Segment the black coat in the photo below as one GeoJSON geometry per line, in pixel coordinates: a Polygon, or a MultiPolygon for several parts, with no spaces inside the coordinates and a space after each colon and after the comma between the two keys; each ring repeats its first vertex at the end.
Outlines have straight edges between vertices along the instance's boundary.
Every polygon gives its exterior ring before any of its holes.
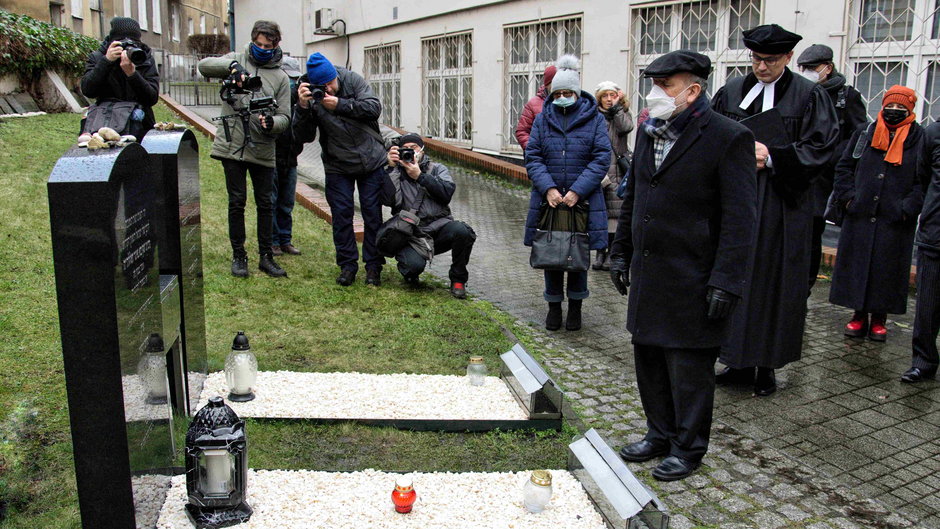
{"type": "Polygon", "coordinates": [[[906,312],[914,232],[923,203],[924,188],[930,177],[930,159],[927,136],[916,122],[911,124],[904,146],[902,165],[896,166],[884,161],[885,152],[870,146],[875,124],[860,129],[853,135],[837,167],[833,198],[843,205],[850,202],[842,224],[835,267],[829,299],[832,303],[859,311],[898,314],[906,312]],[[857,159],[853,152],[864,130],[865,136],[861,139],[864,148],[857,159]]]}
{"type": "Polygon", "coordinates": [[[822,170],[812,187],[813,199],[814,217],[823,217],[828,199],[832,191],[836,167],[849,140],[857,129],[868,121],[867,109],[859,91],[853,87],[846,84],[846,78],[841,74],[836,73],[829,79],[821,85],[831,98],[837,114],[839,126],[839,142],[833,150],[830,160],[822,170]]]}
{"type": "Polygon", "coordinates": [[[677,348],[717,348],[723,340],[726,322],[707,320],[706,290],[711,285],[741,297],[744,292],[747,259],[755,231],[757,197],[754,142],[753,136],[747,128],[708,109],[704,114],[688,124],[658,169],[653,168],[653,140],[643,131],[637,132],[632,173],[626,192],[612,249],[612,257],[624,257],[630,264],[630,286],[627,327],[635,344],[677,348]]]}
{"type": "Polygon", "coordinates": [[[915,243],[918,247],[940,252],[940,122],[934,122],[926,128],[927,144],[927,154],[930,158],[931,168],[930,181],[926,189],[926,193],[917,231],[915,243]]]}
{"type": "Polygon", "coordinates": [[[159,100],[159,73],[150,49],[147,45],[141,43],[140,48],[146,52],[147,58],[144,63],[135,67],[135,73],[128,77],[120,67],[120,60],[110,61],[104,56],[112,41],[105,41],[99,50],[92,52],[86,60],[85,72],[80,84],[82,94],[98,101],[114,100],[136,102],[141,106],[145,114],[143,122],[145,132],[149,131],[156,122],[152,108],[159,100]]]}
{"type": "MultiPolygon", "coordinates": [[[[821,86],[791,72],[787,68],[776,84],[774,108],[780,112],[787,136],[780,145],[767,145],[774,167],[758,173],[758,228],[749,264],[748,279],[749,288],[733,318],[728,339],[722,347],[721,361],[734,368],[755,367],[778,368],[801,357],[813,226],[813,203],[809,187],[829,160],[838,139],[839,128],[832,101],[821,86]]],[[[757,81],[753,73],[745,77],[732,79],[716,93],[713,103],[714,110],[739,121],[760,112],[762,95],[747,109],[738,108],[744,96],[757,81]]]]}

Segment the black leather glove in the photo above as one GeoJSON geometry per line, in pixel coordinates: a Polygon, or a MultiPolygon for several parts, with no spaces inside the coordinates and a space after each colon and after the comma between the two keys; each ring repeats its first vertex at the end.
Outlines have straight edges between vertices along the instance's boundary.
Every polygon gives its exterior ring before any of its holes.
{"type": "Polygon", "coordinates": [[[629,271],[625,260],[622,256],[610,257],[610,274],[611,280],[617,291],[622,295],[627,295],[630,283],[629,280],[629,271]]]}
{"type": "Polygon", "coordinates": [[[719,320],[727,318],[730,315],[738,300],[737,296],[723,290],[713,287],[708,287],[706,295],[706,299],[708,306],[707,318],[711,320],[719,320]]]}
{"type": "Polygon", "coordinates": [[[229,70],[232,75],[240,82],[250,77],[249,73],[241,64],[236,61],[232,61],[229,66],[229,70]]]}

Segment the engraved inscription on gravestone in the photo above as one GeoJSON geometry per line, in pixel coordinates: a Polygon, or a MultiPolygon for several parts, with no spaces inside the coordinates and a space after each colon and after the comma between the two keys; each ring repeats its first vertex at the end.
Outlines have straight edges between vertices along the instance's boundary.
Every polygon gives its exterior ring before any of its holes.
{"type": "Polygon", "coordinates": [[[60,326],[79,501],[83,528],[111,527],[116,528],[154,527],[156,518],[143,515],[147,501],[157,502],[156,513],[165,493],[174,462],[173,417],[166,395],[169,385],[164,364],[153,354],[162,347],[158,268],[159,250],[154,238],[154,186],[147,153],[141,146],[133,144],[118,150],[88,152],[84,149],[72,149],[58,161],[47,183],[60,326]],[[135,513],[135,501],[142,513],[135,513]]]}

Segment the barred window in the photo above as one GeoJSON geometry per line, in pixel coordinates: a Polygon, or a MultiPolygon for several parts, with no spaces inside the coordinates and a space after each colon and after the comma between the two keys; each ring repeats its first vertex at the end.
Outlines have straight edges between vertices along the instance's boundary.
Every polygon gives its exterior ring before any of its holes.
{"type": "Polygon", "coordinates": [[[370,84],[371,88],[382,104],[382,114],[380,118],[380,122],[396,127],[400,126],[400,81],[401,77],[400,58],[400,43],[387,44],[364,49],[365,59],[364,77],[370,84]]]}
{"type": "Polygon", "coordinates": [[[580,17],[520,25],[508,26],[504,28],[504,86],[503,119],[503,149],[516,151],[520,150],[514,134],[517,123],[526,102],[535,95],[542,82],[543,70],[561,55],[570,54],[580,57],[582,44],[582,22],[580,17]]]}
{"type": "Polygon", "coordinates": [[[853,39],[847,51],[846,75],[866,100],[869,116],[874,119],[881,107],[881,98],[885,90],[896,84],[914,89],[918,96],[915,112],[922,123],[928,123],[940,105],[940,84],[938,80],[940,56],[940,16],[938,12],[940,0],[850,0],[850,33],[853,39]]]}
{"type": "Polygon", "coordinates": [[[470,143],[472,139],[472,40],[470,32],[461,34],[425,39],[422,44],[423,58],[423,109],[422,122],[424,134],[454,142],[470,143]]]}
{"type": "Polygon", "coordinates": [[[709,56],[714,66],[713,74],[709,77],[708,92],[710,96],[730,78],[749,72],[750,60],[741,38],[743,31],[758,25],[760,21],[760,0],[689,0],[676,4],[652,7],[632,8],[633,34],[630,75],[626,86],[638,87],[638,92],[632,94],[636,109],[642,108],[642,99],[652,84],[641,76],[645,67],[662,54],[679,49],[691,49],[709,56]]]}

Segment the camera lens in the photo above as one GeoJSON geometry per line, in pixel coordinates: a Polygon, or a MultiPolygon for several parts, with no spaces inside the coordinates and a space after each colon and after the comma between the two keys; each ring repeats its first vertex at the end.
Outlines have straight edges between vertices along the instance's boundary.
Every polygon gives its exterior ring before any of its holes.
{"type": "Polygon", "coordinates": [[[127,51],[128,56],[133,63],[138,66],[146,62],[147,58],[146,52],[139,48],[129,46],[125,48],[126,53],[127,51]]]}
{"type": "Polygon", "coordinates": [[[262,89],[262,79],[258,76],[254,76],[246,79],[243,83],[243,87],[248,90],[252,91],[256,91],[262,89]]]}

